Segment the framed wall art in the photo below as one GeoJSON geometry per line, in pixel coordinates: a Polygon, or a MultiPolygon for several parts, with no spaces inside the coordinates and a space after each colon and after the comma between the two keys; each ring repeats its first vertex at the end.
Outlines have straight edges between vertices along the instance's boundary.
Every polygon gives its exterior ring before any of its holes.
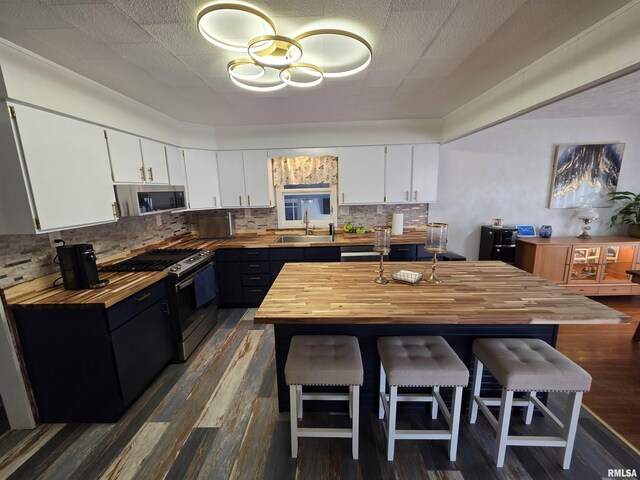
{"type": "Polygon", "coordinates": [[[608,194],[616,191],[625,145],[624,143],[605,143],[603,144],[565,144],[556,146],[552,180],[549,201],[549,208],[575,208],[586,205],[593,207],[609,207],[612,203],[608,194]]]}

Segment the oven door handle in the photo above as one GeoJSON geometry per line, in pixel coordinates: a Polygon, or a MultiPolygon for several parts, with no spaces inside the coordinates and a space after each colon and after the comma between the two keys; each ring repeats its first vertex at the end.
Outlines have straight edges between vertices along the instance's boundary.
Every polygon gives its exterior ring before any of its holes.
{"type": "Polygon", "coordinates": [[[180,291],[189,286],[192,284],[193,284],[193,278],[189,280],[187,280],[178,284],[176,284],[175,288],[176,292],[180,291]]]}

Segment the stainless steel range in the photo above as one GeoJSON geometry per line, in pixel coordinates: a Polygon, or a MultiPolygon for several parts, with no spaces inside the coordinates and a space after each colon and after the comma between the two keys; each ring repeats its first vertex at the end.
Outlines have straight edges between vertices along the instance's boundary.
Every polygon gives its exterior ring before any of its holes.
{"type": "Polygon", "coordinates": [[[168,273],[170,282],[169,299],[170,314],[176,327],[177,361],[185,361],[214,325],[217,320],[217,289],[214,270],[214,298],[203,303],[199,300],[197,291],[198,275],[208,273],[209,266],[215,270],[215,264],[212,252],[198,249],[156,249],[118,263],[100,268],[104,271],[164,271],[168,273]]]}

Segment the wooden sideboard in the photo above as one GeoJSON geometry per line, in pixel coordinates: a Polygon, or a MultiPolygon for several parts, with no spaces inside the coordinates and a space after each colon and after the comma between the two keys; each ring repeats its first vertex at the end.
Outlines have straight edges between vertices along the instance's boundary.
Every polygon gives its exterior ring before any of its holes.
{"type": "Polygon", "coordinates": [[[640,269],[640,239],[618,236],[603,236],[585,240],[574,237],[563,237],[547,239],[535,238],[518,238],[515,259],[515,266],[536,275],[566,287],[586,296],[625,295],[640,294],[640,284],[634,283],[627,271],[640,269]]]}

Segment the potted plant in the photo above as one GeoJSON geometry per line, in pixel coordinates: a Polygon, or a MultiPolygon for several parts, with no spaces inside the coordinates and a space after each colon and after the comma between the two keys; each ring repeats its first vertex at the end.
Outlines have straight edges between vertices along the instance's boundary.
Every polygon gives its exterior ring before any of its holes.
{"type": "Polygon", "coordinates": [[[611,218],[611,226],[618,224],[628,224],[628,235],[636,238],[640,238],[640,194],[637,194],[627,191],[621,192],[611,192],[609,195],[613,201],[621,201],[625,203],[622,206],[611,218]]]}

